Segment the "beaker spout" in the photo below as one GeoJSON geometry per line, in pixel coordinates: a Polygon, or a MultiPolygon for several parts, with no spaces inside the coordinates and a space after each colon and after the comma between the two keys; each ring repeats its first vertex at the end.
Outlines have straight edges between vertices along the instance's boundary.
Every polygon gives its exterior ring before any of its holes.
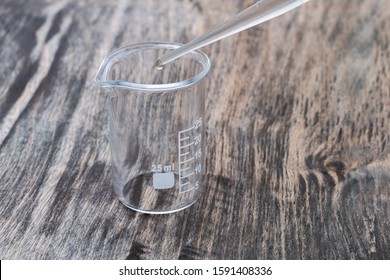
{"type": "Polygon", "coordinates": [[[100,66],[93,80],[96,86],[103,87],[103,88],[112,87],[107,81],[108,71],[108,64],[106,60],[107,59],[105,59],[100,66]]]}

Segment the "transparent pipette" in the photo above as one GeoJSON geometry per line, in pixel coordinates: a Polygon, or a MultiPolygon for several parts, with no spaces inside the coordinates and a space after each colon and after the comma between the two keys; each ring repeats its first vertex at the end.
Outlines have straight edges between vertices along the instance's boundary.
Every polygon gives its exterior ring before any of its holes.
{"type": "Polygon", "coordinates": [[[166,64],[195,49],[197,49],[212,43],[249,28],[259,24],[283,14],[311,0],[261,0],[222,23],[215,27],[205,34],[174,50],[167,53],[159,58],[156,62],[155,67],[161,69],[166,64]]]}

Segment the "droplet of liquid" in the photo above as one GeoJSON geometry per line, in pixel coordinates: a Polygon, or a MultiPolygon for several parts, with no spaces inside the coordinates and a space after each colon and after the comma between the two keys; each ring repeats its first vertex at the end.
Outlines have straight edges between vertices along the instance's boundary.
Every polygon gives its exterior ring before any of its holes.
{"type": "Polygon", "coordinates": [[[155,68],[159,69],[157,70],[162,70],[163,68],[163,66],[160,60],[161,59],[158,59],[155,64],[155,68]]]}

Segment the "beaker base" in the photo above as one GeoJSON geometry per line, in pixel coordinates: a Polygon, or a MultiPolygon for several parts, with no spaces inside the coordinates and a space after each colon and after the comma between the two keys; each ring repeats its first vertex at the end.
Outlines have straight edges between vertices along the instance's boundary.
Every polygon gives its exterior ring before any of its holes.
{"type": "Polygon", "coordinates": [[[198,199],[200,192],[196,189],[185,192],[180,192],[179,183],[179,175],[172,173],[144,173],[131,179],[125,184],[114,184],[115,193],[121,202],[127,207],[138,212],[152,214],[167,214],[177,212],[190,206],[198,199]]]}
{"type": "Polygon", "coordinates": [[[183,207],[177,209],[164,211],[152,211],[139,209],[131,206],[121,201],[123,205],[130,209],[140,213],[147,214],[152,214],[152,215],[156,214],[160,215],[165,214],[170,214],[178,212],[190,207],[191,206],[197,201],[195,201],[183,207]]]}

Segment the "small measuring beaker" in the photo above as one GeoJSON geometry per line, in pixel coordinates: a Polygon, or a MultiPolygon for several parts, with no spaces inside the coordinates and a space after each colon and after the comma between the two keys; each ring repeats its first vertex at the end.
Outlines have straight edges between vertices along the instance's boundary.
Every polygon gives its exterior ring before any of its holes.
{"type": "Polygon", "coordinates": [[[205,77],[210,68],[210,60],[203,52],[195,50],[169,64],[160,70],[154,67],[156,60],[163,54],[182,45],[174,43],[153,42],[132,45],[118,49],[108,54],[101,65],[95,78],[95,83],[108,91],[110,98],[109,123],[110,130],[109,135],[112,161],[113,184],[116,195],[126,206],[137,211],[147,213],[169,213],[181,210],[193,204],[200,196],[203,186],[202,181],[205,165],[205,141],[204,137],[205,119],[205,77]]]}

